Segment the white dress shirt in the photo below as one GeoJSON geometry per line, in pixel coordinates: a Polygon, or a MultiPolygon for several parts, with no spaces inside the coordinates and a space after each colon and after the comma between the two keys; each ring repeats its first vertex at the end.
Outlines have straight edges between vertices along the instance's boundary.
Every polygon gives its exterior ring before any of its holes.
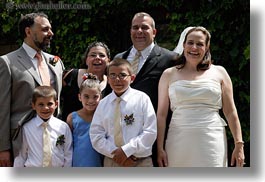
{"type": "MultiPolygon", "coordinates": [[[[133,155],[137,157],[146,157],[152,155],[152,146],[156,138],[157,134],[157,122],[156,115],[149,97],[145,93],[129,87],[125,93],[121,97],[120,107],[121,115],[121,124],[123,136],[124,144],[122,148],[127,157],[133,155]],[[131,124],[126,124],[124,119],[125,115],[130,115],[133,114],[134,122],[131,124]]],[[[108,157],[112,158],[113,156],[111,153],[117,148],[114,141],[114,115],[116,94],[112,91],[113,92],[101,100],[94,114],[90,129],[90,136],[93,147],[100,153],[108,157]]]]}
{"type": "MultiPolygon", "coordinates": [[[[14,167],[42,167],[43,155],[43,129],[42,125],[43,121],[38,115],[24,125],[22,129],[23,134],[22,147],[20,151],[18,156],[14,159],[14,167]]],[[[68,167],[72,166],[72,134],[70,129],[68,125],[64,122],[53,116],[48,120],[47,130],[48,129],[50,133],[51,144],[52,156],[52,167],[68,167]],[[59,136],[64,135],[65,139],[65,143],[62,145],[57,145],[56,147],[56,142],[59,136]]]]}
{"type": "MultiPolygon", "coordinates": [[[[139,63],[137,72],[139,72],[139,71],[142,67],[144,64],[146,60],[150,54],[152,50],[155,45],[153,42],[152,44],[151,44],[143,50],[139,52],[141,52],[141,56],[139,58],[139,63]]],[[[127,58],[127,60],[131,63],[134,59],[137,51],[134,46],[133,47],[130,52],[127,58]]]]}

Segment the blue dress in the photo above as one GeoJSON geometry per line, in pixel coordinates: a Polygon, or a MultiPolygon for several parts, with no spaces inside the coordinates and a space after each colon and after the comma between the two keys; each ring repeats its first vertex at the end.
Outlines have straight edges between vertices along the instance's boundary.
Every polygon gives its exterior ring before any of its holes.
{"type": "Polygon", "coordinates": [[[96,151],[92,146],[89,134],[90,125],[91,123],[85,121],[79,116],[77,112],[73,112],[72,116],[73,134],[73,155],[72,166],[75,167],[102,167],[102,162],[103,156],[96,151]]]}

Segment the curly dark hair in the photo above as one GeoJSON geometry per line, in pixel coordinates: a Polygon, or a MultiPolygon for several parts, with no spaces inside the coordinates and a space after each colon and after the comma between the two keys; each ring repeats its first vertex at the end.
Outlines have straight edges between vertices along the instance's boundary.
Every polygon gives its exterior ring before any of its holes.
{"type": "Polygon", "coordinates": [[[83,56],[82,57],[82,61],[80,69],[81,68],[85,68],[85,69],[87,68],[86,61],[87,56],[91,49],[91,48],[99,46],[104,48],[106,52],[108,58],[110,59],[110,51],[108,47],[105,43],[97,41],[94,41],[96,42],[91,42],[93,43],[89,44],[83,56]]]}

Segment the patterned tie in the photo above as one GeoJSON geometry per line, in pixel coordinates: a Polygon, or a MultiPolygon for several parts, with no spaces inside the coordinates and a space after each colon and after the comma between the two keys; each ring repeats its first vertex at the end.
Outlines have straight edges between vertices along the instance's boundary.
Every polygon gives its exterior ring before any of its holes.
{"type": "Polygon", "coordinates": [[[49,71],[47,66],[44,62],[40,53],[38,51],[35,56],[37,58],[38,62],[38,68],[39,72],[43,85],[47,85],[50,86],[50,78],[49,71]]]}
{"type": "Polygon", "coordinates": [[[138,70],[139,60],[140,60],[141,52],[139,51],[137,51],[133,60],[131,63],[133,72],[135,74],[137,74],[138,70]]]}
{"type": "Polygon", "coordinates": [[[47,122],[43,122],[42,125],[44,129],[43,132],[43,167],[47,167],[51,166],[51,147],[50,134],[47,128],[48,123],[47,122]]]}
{"type": "Polygon", "coordinates": [[[119,147],[123,145],[123,139],[121,125],[120,123],[121,121],[120,104],[121,99],[119,98],[121,97],[117,97],[115,102],[116,102],[115,110],[114,119],[114,136],[115,144],[118,148],[119,147]]]}

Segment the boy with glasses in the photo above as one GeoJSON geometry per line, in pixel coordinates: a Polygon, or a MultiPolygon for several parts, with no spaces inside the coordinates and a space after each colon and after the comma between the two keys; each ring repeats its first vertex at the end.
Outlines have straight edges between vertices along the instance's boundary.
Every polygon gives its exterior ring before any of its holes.
{"type": "Polygon", "coordinates": [[[118,58],[109,63],[107,70],[108,81],[113,91],[101,100],[94,114],[90,129],[90,136],[93,147],[100,153],[104,155],[104,167],[152,167],[153,165],[151,156],[152,154],[152,147],[157,135],[157,122],[156,115],[149,97],[144,92],[131,88],[130,85],[136,76],[132,72],[131,64],[126,60],[118,58]]]}

